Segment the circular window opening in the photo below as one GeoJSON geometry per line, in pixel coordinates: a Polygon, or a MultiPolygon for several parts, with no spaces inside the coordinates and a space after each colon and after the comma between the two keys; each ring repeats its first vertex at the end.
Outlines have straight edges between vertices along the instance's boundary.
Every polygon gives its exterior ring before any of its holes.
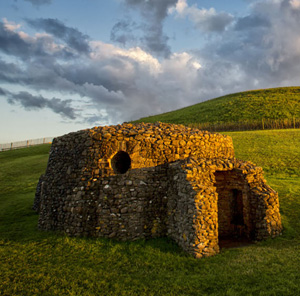
{"type": "Polygon", "coordinates": [[[111,165],[115,173],[119,174],[123,174],[127,172],[130,168],[131,166],[131,159],[128,153],[123,151],[119,151],[112,159],[111,161],[111,165]]]}

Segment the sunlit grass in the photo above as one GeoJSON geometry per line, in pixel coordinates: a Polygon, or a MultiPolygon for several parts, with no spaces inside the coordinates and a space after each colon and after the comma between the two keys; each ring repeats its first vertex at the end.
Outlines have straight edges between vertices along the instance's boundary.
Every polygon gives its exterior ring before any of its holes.
{"type": "Polygon", "coordinates": [[[299,157],[300,153],[299,132],[291,131],[271,131],[239,133],[228,133],[233,139],[237,157],[255,162],[266,170],[266,178],[271,186],[279,192],[281,210],[284,226],[284,232],[282,236],[242,248],[224,249],[216,256],[198,260],[182,252],[178,246],[166,238],[128,242],[119,242],[106,239],[82,238],[72,238],[56,233],[38,231],[37,226],[38,217],[31,209],[33,202],[36,184],[40,175],[45,171],[49,149],[48,145],[0,153],[0,291],[0,295],[294,295],[300,295],[300,221],[300,186],[299,157]]]}
{"type": "Polygon", "coordinates": [[[236,157],[242,159],[250,160],[258,165],[263,167],[265,172],[269,175],[272,174],[287,176],[300,176],[300,159],[299,155],[300,137],[300,129],[291,130],[281,130],[259,131],[228,132],[223,133],[232,136],[236,157]]]}
{"type": "Polygon", "coordinates": [[[141,118],[135,122],[154,122],[158,121],[172,123],[178,123],[187,125],[191,124],[202,129],[211,128],[214,130],[230,130],[246,129],[250,130],[255,129],[274,128],[289,128],[300,125],[300,87],[286,87],[282,88],[278,88],[250,91],[232,94],[217,98],[177,110],[157,115],[141,118]]]}
{"type": "Polygon", "coordinates": [[[265,173],[265,177],[271,187],[279,193],[282,217],[286,228],[286,235],[296,233],[300,235],[300,158],[300,129],[294,130],[280,130],[236,132],[226,132],[226,134],[231,136],[234,144],[236,157],[241,159],[250,160],[259,166],[263,167],[265,173]]]}

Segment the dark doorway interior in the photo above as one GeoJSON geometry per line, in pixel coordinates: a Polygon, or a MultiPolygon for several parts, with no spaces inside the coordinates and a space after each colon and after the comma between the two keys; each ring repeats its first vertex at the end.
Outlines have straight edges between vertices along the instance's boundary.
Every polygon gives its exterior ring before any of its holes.
{"type": "Polygon", "coordinates": [[[245,212],[247,215],[247,207],[244,203],[245,199],[243,191],[244,185],[241,178],[233,171],[220,171],[215,173],[216,182],[215,184],[218,196],[218,221],[219,243],[219,247],[232,247],[250,243],[246,223],[249,217],[245,217],[245,212]]]}
{"type": "Polygon", "coordinates": [[[231,225],[238,227],[239,226],[243,226],[244,224],[243,205],[243,198],[242,191],[237,189],[233,189],[232,191],[231,206],[230,204],[231,211],[230,215],[231,217],[231,225]]]}

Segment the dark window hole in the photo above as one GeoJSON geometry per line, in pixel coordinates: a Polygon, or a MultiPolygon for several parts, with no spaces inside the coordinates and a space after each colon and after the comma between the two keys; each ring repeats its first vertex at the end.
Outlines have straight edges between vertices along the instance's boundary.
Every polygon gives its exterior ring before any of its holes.
{"type": "Polygon", "coordinates": [[[113,169],[116,174],[123,174],[127,172],[130,169],[131,165],[131,159],[128,153],[123,151],[119,151],[112,159],[111,161],[111,165],[113,169]]]}

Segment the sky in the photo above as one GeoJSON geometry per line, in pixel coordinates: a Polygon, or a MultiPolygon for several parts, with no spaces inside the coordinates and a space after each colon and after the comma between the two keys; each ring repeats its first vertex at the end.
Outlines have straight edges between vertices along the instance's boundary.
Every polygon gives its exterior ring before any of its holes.
{"type": "Polygon", "coordinates": [[[181,108],[227,94],[254,89],[300,85],[300,0],[157,0],[0,0],[0,143],[58,136],[71,132],[96,126],[117,124],[181,108]]]}

